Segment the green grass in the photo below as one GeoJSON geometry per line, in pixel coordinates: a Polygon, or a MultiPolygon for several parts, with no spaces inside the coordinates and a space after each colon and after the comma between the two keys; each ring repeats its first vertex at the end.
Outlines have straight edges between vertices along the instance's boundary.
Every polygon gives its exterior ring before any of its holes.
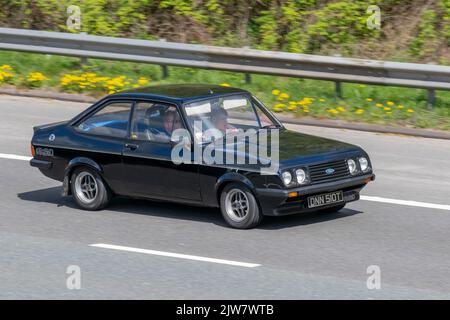
{"type": "MultiPolygon", "coordinates": [[[[163,80],[161,66],[145,64],[90,59],[87,65],[82,65],[79,58],[63,57],[47,55],[0,51],[0,65],[7,64],[13,67],[15,77],[11,83],[19,87],[23,87],[28,73],[37,71],[42,73],[50,79],[39,84],[43,87],[63,91],[60,85],[60,77],[65,74],[69,74],[85,72],[93,72],[101,76],[115,77],[123,75],[130,79],[132,85],[140,77],[150,78],[150,84],[189,83],[201,83],[220,84],[225,83],[248,90],[260,98],[268,107],[272,108],[279,103],[289,104],[289,101],[299,101],[306,97],[315,99],[304,112],[304,107],[298,106],[293,110],[288,111],[286,107],[279,111],[285,114],[292,114],[299,117],[308,117],[332,119],[339,119],[387,125],[398,125],[422,128],[432,128],[446,130],[450,130],[450,92],[444,91],[436,91],[436,105],[433,111],[427,110],[427,94],[425,90],[417,89],[351,84],[343,84],[343,99],[339,99],[334,96],[334,82],[325,81],[257,75],[252,75],[252,80],[250,84],[245,83],[244,74],[236,73],[176,67],[169,67],[170,76],[163,80]],[[278,102],[272,92],[273,88],[288,94],[289,98],[278,102]],[[394,102],[394,106],[387,106],[388,101],[394,102]],[[333,113],[329,110],[338,110],[339,106],[341,111],[333,113]],[[360,114],[355,113],[359,109],[365,110],[360,114]],[[376,107],[376,103],[381,103],[384,107],[376,107]],[[397,105],[403,105],[404,109],[399,109],[397,105]],[[413,113],[406,112],[413,108],[413,113]],[[371,97],[372,102],[365,101],[371,97]],[[390,111],[383,108],[390,107],[390,111]],[[320,99],[326,100],[321,103],[320,99]]],[[[105,94],[105,91],[84,92],[96,96],[105,94]]]]}

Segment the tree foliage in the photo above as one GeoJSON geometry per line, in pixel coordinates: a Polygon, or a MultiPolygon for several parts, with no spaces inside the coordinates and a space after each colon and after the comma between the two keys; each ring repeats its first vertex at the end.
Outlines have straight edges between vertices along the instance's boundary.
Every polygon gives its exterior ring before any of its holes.
{"type": "MultiPolygon", "coordinates": [[[[74,2],[73,0],[0,0],[0,26],[58,31],[69,31],[66,25],[68,5],[79,5],[81,9],[82,31],[91,34],[149,39],[163,38],[170,41],[211,44],[240,47],[245,46],[269,50],[280,50],[302,53],[326,53],[335,52],[350,56],[355,47],[370,42],[387,40],[383,30],[370,30],[366,24],[369,15],[366,11],[370,2],[362,0],[193,0],[82,0],[74,2]]],[[[407,51],[414,56],[421,57],[427,55],[420,52],[426,47],[429,36],[437,39],[446,39],[447,49],[450,38],[450,0],[437,0],[428,2],[416,27],[407,51]]],[[[376,3],[381,7],[383,20],[388,22],[395,19],[392,12],[411,3],[406,0],[380,0],[376,3]]]]}

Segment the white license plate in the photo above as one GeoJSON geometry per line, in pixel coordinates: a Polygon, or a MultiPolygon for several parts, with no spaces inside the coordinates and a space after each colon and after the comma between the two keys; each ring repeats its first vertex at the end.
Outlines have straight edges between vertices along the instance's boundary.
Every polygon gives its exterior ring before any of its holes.
{"type": "Polygon", "coordinates": [[[312,196],[307,198],[308,203],[308,207],[311,208],[325,206],[330,204],[343,202],[343,192],[341,191],[337,191],[335,192],[312,196]]]}

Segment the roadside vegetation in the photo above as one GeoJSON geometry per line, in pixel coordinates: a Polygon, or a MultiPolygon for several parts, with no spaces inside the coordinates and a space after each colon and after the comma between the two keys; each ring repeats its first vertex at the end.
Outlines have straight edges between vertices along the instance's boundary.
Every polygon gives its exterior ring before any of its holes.
{"type": "Polygon", "coordinates": [[[87,64],[82,64],[79,58],[12,52],[0,52],[0,86],[14,86],[25,89],[41,88],[71,93],[80,93],[98,97],[126,89],[151,85],[174,83],[207,83],[244,88],[255,94],[274,112],[300,117],[308,117],[322,119],[338,119],[379,124],[450,130],[450,92],[437,91],[436,107],[432,110],[427,110],[426,90],[376,86],[356,84],[343,84],[343,99],[335,98],[334,83],[327,81],[300,79],[259,75],[252,75],[252,83],[246,83],[243,74],[226,72],[174,67],[169,67],[169,77],[164,79],[160,66],[143,64],[89,59],[87,64]]]}
{"type": "Polygon", "coordinates": [[[235,47],[248,46],[252,48],[314,54],[337,55],[387,60],[418,62],[431,62],[439,64],[450,64],[450,0],[380,0],[373,2],[362,0],[132,0],[85,0],[81,1],[63,0],[0,0],[0,26],[5,27],[72,32],[85,32],[89,34],[146,39],[165,39],[169,41],[208,44],[235,47]],[[69,5],[78,5],[81,11],[81,30],[69,30],[65,24],[68,18],[67,9],[69,5]],[[371,13],[367,10],[370,4],[376,4],[381,10],[381,29],[370,29],[366,26],[371,13]]]}
{"type": "MultiPolygon", "coordinates": [[[[369,29],[366,23],[371,13],[366,11],[371,3],[364,0],[142,0],[85,0],[74,3],[70,0],[0,0],[0,27],[7,27],[66,32],[85,32],[89,34],[154,40],[163,39],[169,41],[274,50],[311,54],[332,55],[373,59],[450,65],[450,0],[380,0],[376,2],[381,10],[381,28],[369,29]],[[67,7],[74,4],[80,7],[81,29],[69,31],[67,7]]],[[[47,88],[60,91],[87,94],[97,97],[125,89],[163,83],[207,83],[227,85],[245,88],[257,95],[275,112],[301,117],[336,119],[383,124],[450,130],[450,92],[438,91],[435,110],[427,110],[426,90],[350,84],[343,84],[343,99],[335,98],[333,82],[256,75],[252,75],[252,83],[245,83],[243,74],[171,67],[169,77],[163,78],[160,66],[131,63],[91,60],[82,66],[80,59],[47,55],[0,52],[0,86],[14,86],[25,88],[47,88]]]]}

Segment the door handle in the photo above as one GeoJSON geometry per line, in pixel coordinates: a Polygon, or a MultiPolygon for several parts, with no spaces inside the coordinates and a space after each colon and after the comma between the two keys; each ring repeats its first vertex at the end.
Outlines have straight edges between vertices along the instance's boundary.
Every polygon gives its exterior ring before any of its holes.
{"type": "Polygon", "coordinates": [[[135,144],[126,143],[125,146],[127,148],[133,151],[134,150],[138,149],[139,145],[135,144]]]}

